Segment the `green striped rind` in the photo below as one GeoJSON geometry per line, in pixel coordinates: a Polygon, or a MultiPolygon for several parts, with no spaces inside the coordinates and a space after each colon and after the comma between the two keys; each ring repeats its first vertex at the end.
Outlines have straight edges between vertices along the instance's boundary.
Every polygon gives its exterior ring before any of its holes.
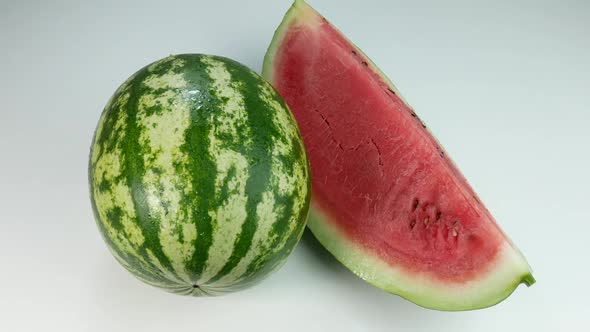
{"type": "MultiPolygon", "coordinates": [[[[521,252],[506,238],[492,267],[480,278],[463,283],[453,283],[437,280],[426,275],[422,275],[388,264],[347,237],[326,214],[326,213],[312,203],[308,225],[313,234],[326,249],[334,255],[336,259],[365,281],[383,290],[403,297],[421,306],[433,309],[449,311],[470,310],[488,307],[498,303],[508,297],[521,283],[529,286],[535,283],[530,267],[521,252]]],[[[284,38],[289,29],[297,29],[302,26],[307,30],[314,30],[323,24],[322,16],[302,0],[296,0],[289,9],[275,33],[264,59],[262,75],[271,83],[275,82],[274,63],[276,56],[279,52],[284,38]]],[[[405,102],[393,84],[367,56],[351,42],[347,42],[364,56],[370,69],[379,75],[395,94],[405,102]]]]}
{"type": "Polygon", "coordinates": [[[91,148],[89,178],[92,205],[98,226],[112,253],[123,266],[144,282],[178,294],[213,295],[238,290],[256,283],[282,264],[299,239],[304,228],[309,207],[310,183],[308,162],[297,126],[287,106],[267,82],[243,65],[222,57],[193,54],[166,57],[138,71],[119,88],[108,103],[99,121],[91,148]]]}

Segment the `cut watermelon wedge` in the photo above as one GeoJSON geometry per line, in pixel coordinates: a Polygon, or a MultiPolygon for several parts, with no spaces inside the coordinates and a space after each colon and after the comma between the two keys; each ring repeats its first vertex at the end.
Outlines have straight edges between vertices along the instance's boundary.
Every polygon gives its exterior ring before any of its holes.
{"type": "Polygon", "coordinates": [[[521,282],[529,286],[535,282],[525,258],[502,231],[438,142],[384,74],[353,44],[305,2],[297,0],[288,12],[275,34],[264,61],[263,74],[276,88],[293,111],[301,130],[311,164],[312,176],[312,209],[309,226],[316,237],[336,258],[361,278],[374,285],[425,307],[442,310],[466,310],[488,307],[506,299],[521,282]]]}

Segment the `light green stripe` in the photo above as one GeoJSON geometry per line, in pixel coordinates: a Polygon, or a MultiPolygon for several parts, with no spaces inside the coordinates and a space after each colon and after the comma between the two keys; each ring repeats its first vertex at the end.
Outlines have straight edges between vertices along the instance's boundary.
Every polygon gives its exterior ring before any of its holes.
{"type": "MultiPolygon", "coordinates": [[[[190,175],[187,170],[178,166],[187,164],[189,156],[180,148],[184,142],[185,133],[190,123],[190,112],[189,105],[186,100],[190,97],[177,94],[174,89],[186,89],[187,83],[182,75],[169,72],[162,75],[154,74],[147,77],[143,84],[155,90],[146,90],[153,92],[142,95],[139,101],[139,111],[137,115],[137,124],[140,129],[140,144],[147,148],[143,156],[144,166],[146,170],[142,180],[152,218],[159,220],[159,238],[162,250],[170,262],[176,275],[185,283],[191,285],[191,279],[185,267],[185,262],[194,254],[194,242],[197,236],[197,229],[191,218],[191,208],[183,205],[183,197],[191,192],[192,186],[190,175]]],[[[160,267],[169,275],[173,275],[166,268],[160,267]]]]}
{"type": "Polygon", "coordinates": [[[292,143],[301,141],[293,118],[285,105],[278,102],[274,91],[270,85],[262,81],[258,86],[260,93],[259,99],[265,103],[264,108],[272,118],[272,122],[279,135],[272,138],[272,144],[270,148],[271,164],[270,180],[273,190],[263,193],[261,202],[257,205],[256,212],[259,225],[253,237],[251,246],[237,265],[227,274],[208,286],[212,289],[222,289],[242,281],[250,275],[248,273],[252,264],[260,260],[266,263],[269,257],[278,256],[285,246],[290,236],[301,222],[298,212],[306,205],[308,197],[308,186],[307,161],[304,154],[294,157],[292,143]],[[288,217],[286,234],[274,234],[273,227],[280,218],[286,218],[282,214],[296,212],[288,217]],[[292,211],[284,211],[284,206],[275,203],[275,194],[292,197],[294,205],[292,211]],[[283,242],[276,242],[279,235],[285,235],[283,242]],[[271,247],[271,243],[277,243],[277,246],[271,247]]]}
{"type": "MultiPolygon", "coordinates": [[[[100,144],[95,144],[93,151],[94,171],[92,174],[93,190],[93,197],[102,227],[116,247],[124,253],[131,256],[136,257],[147,265],[138,252],[138,248],[143,244],[144,240],[141,231],[134,222],[135,214],[131,193],[128,186],[122,178],[121,159],[122,161],[122,150],[118,147],[113,149],[101,151],[99,159],[100,144]],[[123,227],[122,232],[118,230],[109,216],[108,212],[119,208],[121,212],[120,221],[123,227]],[[109,188],[101,190],[99,185],[104,182],[109,183],[109,188]]],[[[121,133],[114,138],[119,142],[124,138],[124,132],[126,120],[125,113],[119,115],[115,123],[113,130],[121,133]]],[[[107,117],[102,116],[97,131],[97,139],[101,133],[107,117]]],[[[125,107],[126,98],[125,101],[117,100],[118,107],[125,107]]]]}
{"type": "Polygon", "coordinates": [[[225,63],[210,57],[203,57],[202,62],[207,65],[207,71],[211,80],[211,85],[214,95],[221,101],[220,112],[216,114],[215,123],[209,134],[209,153],[216,158],[217,176],[215,183],[215,194],[221,205],[216,209],[208,213],[216,223],[206,265],[198,284],[203,285],[218,273],[230,258],[236,240],[240,233],[242,225],[245,221],[247,216],[246,206],[247,198],[245,190],[249,174],[249,163],[244,155],[231,147],[239,145],[244,149],[251,143],[250,139],[240,142],[240,136],[250,137],[246,124],[247,115],[242,94],[239,91],[244,87],[239,83],[233,81],[225,63]],[[238,127],[246,132],[237,133],[238,127]]]}
{"type": "Polygon", "coordinates": [[[272,226],[277,220],[277,211],[275,211],[275,206],[274,193],[271,191],[263,193],[261,203],[258,204],[256,214],[260,225],[256,231],[253,238],[251,247],[242,259],[232,271],[210,285],[208,287],[219,289],[229,286],[237,282],[246,271],[254,259],[257,258],[260,253],[265,251],[267,244],[278,235],[272,233],[272,226]]]}

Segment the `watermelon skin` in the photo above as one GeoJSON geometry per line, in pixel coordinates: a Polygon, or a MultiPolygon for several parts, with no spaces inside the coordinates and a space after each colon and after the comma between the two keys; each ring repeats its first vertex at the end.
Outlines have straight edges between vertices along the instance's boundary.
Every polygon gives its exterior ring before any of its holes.
{"type": "Polygon", "coordinates": [[[98,228],[114,257],[137,278],[149,284],[173,293],[198,296],[223,294],[251,286],[282,265],[300,238],[308,215],[310,195],[309,165],[298,128],[288,108],[270,84],[248,68],[227,58],[197,54],[184,54],[167,57],[142,68],[119,87],[106,106],[100,118],[91,147],[89,167],[89,181],[91,201],[98,228]]]}
{"type": "Polygon", "coordinates": [[[469,310],[492,306],[509,296],[520,283],[530,285],[535,282],[525,258],[503,232],[436,139],[390,81],[366,56],[323,17],[304,2],[297,0],[288,12],[276,32],[265,57],[262,75],[272,83],[290,106],[301,128],[312,169],[312,193],[311,214],[308,226],[321,243],[340,261],[357,275],[371,284],[428,308],[443,310],[469,310]]]}

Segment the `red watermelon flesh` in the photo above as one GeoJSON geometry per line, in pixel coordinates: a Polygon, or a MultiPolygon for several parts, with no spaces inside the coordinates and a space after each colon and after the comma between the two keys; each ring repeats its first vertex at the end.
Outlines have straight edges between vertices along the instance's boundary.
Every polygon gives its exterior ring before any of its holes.
{"type": "Polygon", "coordinates": [[[526,260],[503,232],[444,150],[392,84],[368,58],[325,19],[305,3],[297,0],[288,13],[276,33],[265,59],[263,74],[278,90],[292,110],[300,127],[311,164],[312,176],[312,214],[308,226],[321,243],[339,260],[362,278],[379,287],[427,307],[445,310],[475,309],[492,305],[507,297],[521,282],[531,285],[534,281],[526,260]]]}

